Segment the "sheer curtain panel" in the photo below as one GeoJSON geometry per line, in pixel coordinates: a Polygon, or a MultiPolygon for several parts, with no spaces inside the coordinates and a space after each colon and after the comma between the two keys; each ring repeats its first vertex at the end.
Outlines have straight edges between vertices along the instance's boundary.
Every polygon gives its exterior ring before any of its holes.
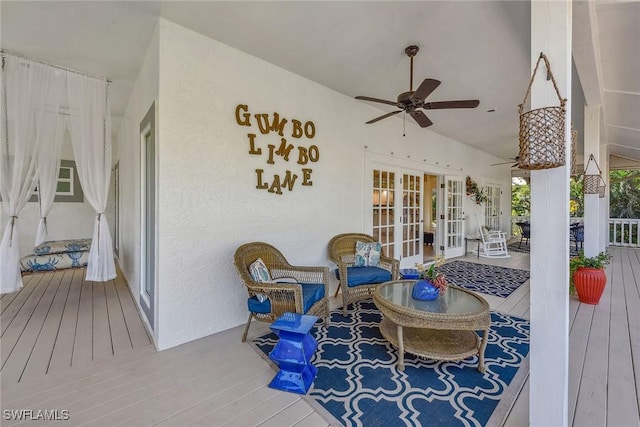
{"type": "Polygon", "coordinates": [[[2,66],[0,102],[1,143],[0,160],[0,194],[2,198],[2,207],[6,212],[8,219],[0,246],[0,293],[14,292],[22,287],[22,280],[19,268],[19,214],[34,190],[37,178],[36,162],[38,149],[46,135],[44,135],[44,112],[49,107],[46,101],[50,99],[52,83],[56,80],[56,75],[51,67],[21,58],[3,54],[2,59],[2,66]]]}
{"type": "Polygon", "coordinates": [[[111,125],[108,95],[108,85],[106,81],[78,74],[69,73],[67,88],[70,107],[70,115],[69,120],[72,145],[80,182],[86,198],[97,214],[92,243],[88,261],[86,281],[107,281],[116,277],[112,240],[104,213],[106,208],[110,181],[112,152],[111,147],[111,125]]]}
{"type": "Polygon", "coordinates": [[[44,112],[43,125],[43,133],[46,137],[42,141],[37,152],[36,166],[38,179],[38,200],[40,217],[35,240],[35,247],[47,240],[48,234],[47,218],[55,197],[60,166],[60,158],[66,122],[65,116],[60,114],[59,107],[53,100],[59,100],[62,96],[66,97],[65,88],[66,76],[61,70],[54,70],[56,77],[50,94],[51,102],[47,103],[51,106],[44,112]]]}

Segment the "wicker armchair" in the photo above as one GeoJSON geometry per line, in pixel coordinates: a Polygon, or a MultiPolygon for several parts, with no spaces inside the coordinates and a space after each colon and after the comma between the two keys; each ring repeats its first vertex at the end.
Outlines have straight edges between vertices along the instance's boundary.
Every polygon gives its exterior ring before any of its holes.
{"type": "Polygon", "coordinates": [[[274,246],[261,242],[251,242],[241,246],[235,251],[234,262],[236,270],[247,289],[249,294],[248,304],[250,313],[241,341],[245,342],[252,319],[268,322],[272,322],[286,312],[314,315],[323,318],[326,327],[329,317],[328,290],[328,277],[329,271],[327,267],[303,267],[290,265],[282,254],[274,246]],[[249,266],[260,257],[271,274],[272,282],[258,282],[253,279],[250,273],[249,266]],[[294,279],[299,283],[275,283],[280,279],[294,279]],[[259,293],[267,297],[266,303],[259,303],[256,298],[259,293]],[[318,290],[318,284],[323,287],[318,290]],[[256,310],[257,305],[260,309],[256,310]]]}
{"type": "Polygon", "coordinates": [[[330,240],[328,249],[329,251],[329,258],[338,265],[337,275],[340,282],[338,287],[342,289],[343,309],[343,315],[347,315],[347,308],[348,304],[371,297],[375,289],[378,284],[388,280],[397,280],[399,271],[399,261],[382,255],[380,259],[380,264],[379,268],[388,271],[391,275],[386,279],[374,280],[370,283],[354,284],[349,277],[349,272],[354,272],[363,267],[355,267],[355,247],[357,241],[368,242],[377,242],[371,235],[355,233],[337,235],[330,240]]]}

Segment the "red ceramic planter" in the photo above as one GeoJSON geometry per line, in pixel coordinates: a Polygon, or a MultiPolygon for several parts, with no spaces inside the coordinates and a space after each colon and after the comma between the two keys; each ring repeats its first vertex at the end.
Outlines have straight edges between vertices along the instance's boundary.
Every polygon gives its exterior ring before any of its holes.
{"type": "Polygon", "coordinates": [[[580,301],[584,303],[595,305],[599,303],[600,298],[606,285],[606,275],[604,269],[600,269],[584,267],[579,267],[573,277],[575,287],[580,301]]]}

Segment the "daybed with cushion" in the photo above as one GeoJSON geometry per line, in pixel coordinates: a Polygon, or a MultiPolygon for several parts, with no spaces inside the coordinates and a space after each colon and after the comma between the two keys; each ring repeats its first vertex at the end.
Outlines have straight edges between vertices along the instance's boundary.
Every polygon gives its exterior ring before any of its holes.
{"type": "Polygon", "coordinates": [[[20,267],[22,272],[52,271],[62,269],[82,267],[87,265],[91,243],[91,239],[73,239],[71,240],[49,241],[41,244],[34,248],[33,254],[28,255],[20,259],[20,267]]]}
{"type": "Polygon", "coordinates": [[[350,233],[334,236],[329,243],[329,258],[337,265],[336,278],[340,281],[339,286],[342,290],[343,308],[343,315],[346,316],[348,304],[371,297],[377,285],[384,282],[398,279],[399,261],[385,256],[382,252],[381,244],[369,235],[357,233],[350,233]]]}
{"type": "Polygon", "coordinates": [[[238,274],[247,288],[249,295],[247,302],[249,317],[241,340],[245,342],[252,319],[269,322],[273,322],[283,314],[287,312],[313,315],[324,318],[324,325],[328,324],[329,313],[328,294],[328,276],[329,272],[327,267],[303,267],[290,265],[283,255],[274,246],[261,242],[252,242],[240,246],[235,252],[234,263],[238,274]]]}

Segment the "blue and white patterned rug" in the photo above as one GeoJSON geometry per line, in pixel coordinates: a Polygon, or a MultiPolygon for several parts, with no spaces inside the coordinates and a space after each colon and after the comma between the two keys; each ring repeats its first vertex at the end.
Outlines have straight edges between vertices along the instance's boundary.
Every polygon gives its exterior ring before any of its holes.
{"type": "Polygon", "coordinates": [[[456,285],[472,291],[479,292],[499,297],[506,298],[521,285],[529,279],[529,271],[456,260],[443,264],[438,270],[446,275],[447,281],[456,285]]]}
{"type": "MultiPolygon", "coordinates": [[[[405,371],[397,370],[398,351],[382,337],[378,327],[382,315],[371,300],[359,302],[349,308],[349,316],[343,317],[340,310],[332,312],[329,327],[316,326],[311,330],[318,342],[318,348],[311,362],[319,369],[315,381],[305,398],[313,404],[331,422],[338,422],[347,426],[474,426],[501,425],[528,374],[529,324],[526,320],[493,312],[485,356],[486,373],[477,372],[477,355],[459,362],[441,362],[428,360],[405,354],[405,371]]],[[[254,348],[265,359],[278,340],[274,334],[268,334],[253,341],[254,348]]]]}

